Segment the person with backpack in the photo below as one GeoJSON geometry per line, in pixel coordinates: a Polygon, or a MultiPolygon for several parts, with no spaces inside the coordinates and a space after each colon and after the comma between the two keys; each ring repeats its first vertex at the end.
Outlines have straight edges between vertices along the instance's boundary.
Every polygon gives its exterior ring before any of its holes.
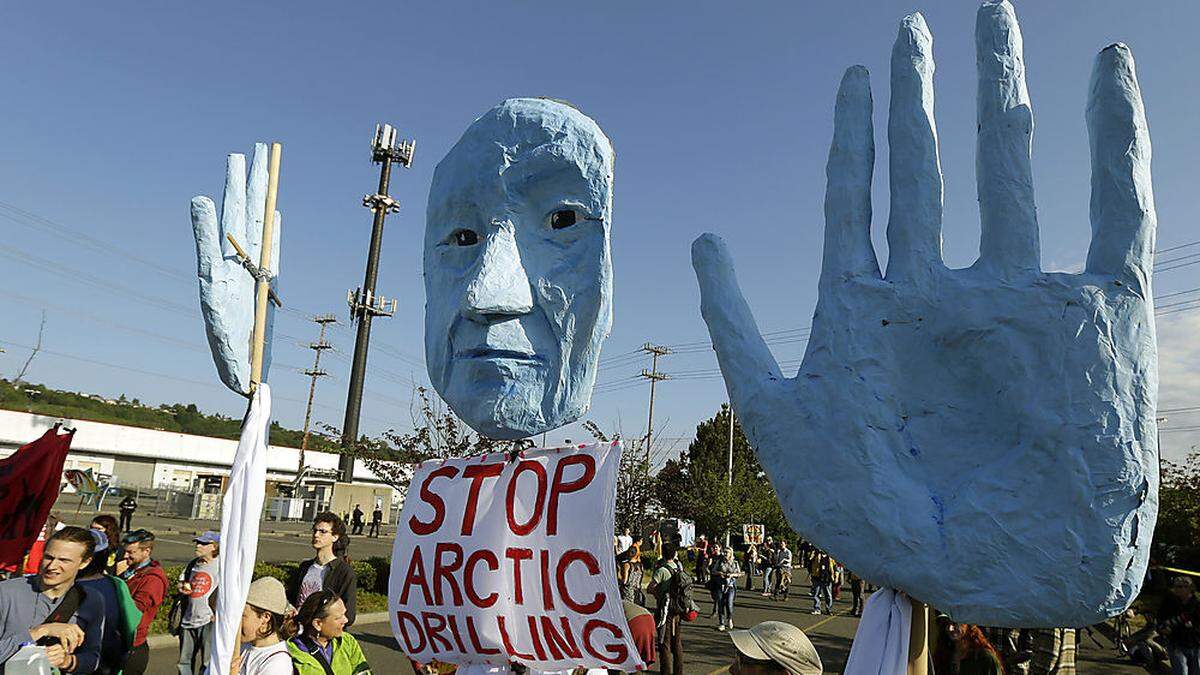
{"type": "Polygon", "coordinates": [[[50,666],[68,673],[88,674],[95,671],[100,661],[105,607],[101,594],[87,591],[77,582],[78,573],[94,558],[95,538],[84,528],[67,526],[48,537],[37,575],[15,578],[0,582],[0,671],[9,660],[15,662],[32,655],[25,649],[41,647],[50,666]]]}
{"type": "Polygon", "coordinates": [[[205,672],[211,648],[219,577],[217,558],[219,554],[219,532],[207,531],[194,538],[196,558],[190,561],[179,579],[176,590],[179,597],[175,601],[183,606],[178,633],[180,648],[177,666],[180,675],[205,672]]]}
{"type": "Polygon", "coordinates": [[[154,534],[144,529],[139,529],[125,534],[122,539],[126,569],[119,577],[125,581],[137,609],[142,615],[135,634],[132,648],[124,664],[123,675],[142,675],[149,664],[149,648],[146,641],[149,628],[166,597],[169,583],[160,563],[152,558],[156,538],[154,534]]]}
{"type": "Polygon", "coordinates": [[[658,628],[657,640],[661,675],[683,675],[683,653],[681,621],[694,621],[698,614],[693,597],[693,580],[677,558],[678,548],[672,541],[663,542],[663,554],[652,576],[647,591],[656,598],[655,622],[658,628]]]}
{"type": "Polygon", "coordinates": [[[230,675],[293,675],[292,659],[286,642],[298,633],[294,615],[295,611],[287,601],[285,588],[279,580],[272,577],[264,577],[253,581],[248,590],[246,604],[242,613],[239,634],[242,645],[241,651],[235,655],[230,670],[230,675]]]}
{"type": "Polygon", "coordinates": [[[103,598],[105,610],[101,641],[100,662],[95,672],[104,675],[115,675],[120,672],[132,648],[141,616],[124,581],[106,572],[109,550],[115,548],[104,531],[96,529],[90,529],[95,542],[93,558],[81,571],[77,583],[89,593],[95,593],[103,598]]]}
{"type": "Polygon", "coordinates": [[[335,593],[325,590],[320,590],[309,595],[298,611],[296,621],[302,633],[287,642],[287,646],[297,675],[353,675],[370,672],[370,668],[356,639],[345,631],[348,621],[345,604],[335,593]]]}

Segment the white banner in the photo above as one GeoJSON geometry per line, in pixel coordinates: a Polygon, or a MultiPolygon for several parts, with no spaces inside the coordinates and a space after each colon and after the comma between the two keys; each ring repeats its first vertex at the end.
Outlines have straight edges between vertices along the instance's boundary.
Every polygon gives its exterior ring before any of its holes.
{"type": "Polygon", "coordinates": [[[232,656],[239,651],[241,615],[245,604],[256,558],[260,522],[265,495],[268,438],[271,410],[270,387],[262,382],[252,396],[249,411],[244,420],[227,487],[222,503],[220,553],[218,557],[218,581],[215,629],[207,670],[208,675],[224,675],[229,672],[232,656]]]}
{"type": "Polygon", "coordinates": [[[615,443],[524,451],[514,458],[504,454],[422,463],[415,471],[397,528],[389,585],[389,607],[393,632],[402,650],[420,663],[485,664],[522,663],[536,670],[565,670],[580,666],[631,671],[645,669],[631,641],[616,580],[613,538],[616,484],[622,447],[615,443]]]}

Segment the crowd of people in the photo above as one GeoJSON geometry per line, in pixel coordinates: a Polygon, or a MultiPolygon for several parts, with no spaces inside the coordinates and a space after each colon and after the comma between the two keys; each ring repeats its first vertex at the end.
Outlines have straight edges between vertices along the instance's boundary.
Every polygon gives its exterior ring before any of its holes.
{"type": "MultiPolygon", "coordinates": [[[[178,640],[176,668],[181,675],[203,675],[211,652],[219,584],[220,532],[205,531],[194,538],[194,557],[173,580],[154,556],[156,535],[145,529],[123,530],[134,510],[121,508],[121,519],[98,514],[85,530],[50,519],[23,566],[0,584],[0,671],[90,673],[142,675],[150,663],[148,632],[159,611],[168,606],[167,628],[178,640]]],[[[745,629],[734,628],[737,590],[752,591],[758,578],[762,597],[788,602],[794,567],[806,571],[813,614],[829,614],[845,588],[851,593],[849,615],[860,616],[870,585],[825,553],[806,543],[771,538],[734,548],[704,536],[685,549],[653,532],[645,539],[626,530],[614,537],[614,557],[629,633],[643,661],[665,675],[684,673],[683,625],[700,618],[695,593],[707,590],[716,630],[729,634],[734,656],[730,673],[822,673],[819,653],[801,629],[781,621],[765,621],[745,629]],[[648,551],[654,554],[646,570],[642,559],[648,551]]],[[[286,582],[269,576],[253,581],[239,622],[242,646],[230,665],[238,675],[354,675],[370,669],[359,643],[346,631],[356,620],[357,577],[347,555],[349,537],[345,520],[332,513],[320,513],[313,521],[310,542],[313,552],[286,582]]],[[[958,675],[1066,675],[1075,673],[1075,628],[1024,630],[975,626],[938,614],[931,644],[934,673],[958,675]]],[[[1191,577],[1175,577],[1157,612],[1154,624],[1164,666],[1181,675],[1200,674],[1200,606],[1191,577]]],[[[424,674],[498,675],[531,672],[518,665],[483,669],[412,663],[413,671],[424,674]]],[[[356,507],[351,532],[362,533],[362,512],[356,507]]],[[[570,675],[602,675],[605,670],[578,671],[570,675]]]]}
{"type": "MultiPolygon", "coordinates": [[[[143,528],[122,532],[120,524],[131,523],[133,510],[121,506],[121,521],[109,515],[97,515],[87,528],[68,526],[51,517],[20,570],[13,570],[10,578],[0,582],[0,672],[49,672],[142,675],[150,665],[149,628],[165,605],[167,630],[178,638],[177,669],[180,675],[204,675],[211,652],[219,586],[220,533],[208,530],[194,538],[195,555],[175,580],[170,580],[161,563],[154,558],[155,534],[143,528]]],[[[346,553],[349,540],[343,519],[332,513],[321,513],[313,521],[311,544],[315,555],[302,562],[288,584],[268,576],[252,582],[239,624],[242,647],[231,663],[232,672],[244,675],[353,675],[370,669],[356,640],[344,630],[355,622],[357,579],[346,553]]]]}

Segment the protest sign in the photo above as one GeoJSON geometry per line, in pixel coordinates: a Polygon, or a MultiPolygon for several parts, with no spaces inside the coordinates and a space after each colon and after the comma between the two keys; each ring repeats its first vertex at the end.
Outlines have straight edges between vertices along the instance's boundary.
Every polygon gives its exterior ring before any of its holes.
{"type": "Polygon", "coordinates": [[[631,671],[645,668],[630,638],[617,585],[613,544],[615,493],[621,446],[617,443],[523,451],[515,457],[501,453],[465,459],[423,462],[415,471],[398,525],[389,583],[389,607],[393,632],[402,650],[416,661],[465,664],[518,662],[538,670],[564,670],[580,666],[631,671]]]}
{"type": "Polygon", "coordinates": [[[762,545],[764,542],[765,530],[765,526],[761,524],[743,524],[743,534],[744,544],[749,545],[749,544],[762,545]]]}

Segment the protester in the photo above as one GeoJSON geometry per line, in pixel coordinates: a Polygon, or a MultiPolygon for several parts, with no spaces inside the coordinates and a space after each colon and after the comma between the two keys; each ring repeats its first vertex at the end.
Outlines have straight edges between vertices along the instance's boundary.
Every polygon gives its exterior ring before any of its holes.
{"type": "Polygon", "coordinates": [[[631,545],[632,547],[633,539],[628,528],[624,528],[623,532],[616,537],[616,552],[618,555],[628,550],[631,545]]]}
{"type": "Polygon", "coordinates": [[[1032,655],[1030,631],[1017,628],[979,626],[980,630],[996,652],[1004,669],[1005,675],[1029,675],[1029,662],[1032,655]]]}
{"type": "Polygon", "coordinates": [[[1190,577],[1180,575],[1172,581],[1169,593],[1165,594],[1156,616],[1156,629],[1162,638],[1169,655],[1174,675],[1200,675],[1200,602],[1196,600],[1194,583],[1190,577]]]}
{"type": "MultiPolygon", "coordinates": [[[[1077,631],[1073,628],[1032,629],[1032,655],[1029,661],[1028,675],[1075,675],[1076,671],[1075,657],[1076,653],[1077,631]]],[[[1200,670],[1175,670],[1176,673],[1200,673],[1200,670]]],[[[1013,670],[1006,669],[1007,675],[1015,675],[1013,670]]]]}
{"type": "Polygon", "coordinates": [[[811,594],[813,601],[812,614],[817,615],[825,612],[832,613],[832,585],[835,573],[834,562],[825,552],[819,551],[813,557],[809,571],[811,583],[811,594]]]}
{"type": "Polygon", "coordinates": [[[762,596],[767,597],[771,596],[774,589],[775,566],[776,549],[773,538],[768,537],[765,542],[761,559],[761,563],[763,571],[763,589],[762,596]]]}
{"type": "Polygon", "coordinates": [[[648,669],[657,659],[656,649],[657,633],[654,617],[648,610],[633,602],[623,600],[623,608],[630,635],[630,640],[648,669]]]}
{"type": "Polygon", "coordinates": [[[318,590],[308,596],[298,611],[296,621],[301,631],[300,635],[288,641],[287,646],[297,675],[349,675],[371,671],[355,638],[344,630],[349,623],[345,605],[336,593],[325,590],[318,590]]]}
{"type": "Polygon", "coordinates": [[[719,543],[713,542],[709,549],[705,574],[706,581],[705,585],[709,593],[712,604],[712,608],[708,617],[713,619],[717,614],[720,602],[720,594],[723,589],[723,584],[716,578],[715,569],[718,564],[724,557],[723,549],[719,543]]]}
{"type": "Polygon", "coordinates": [[[944,615],[939,615],[938,620],[939,628],[938,645],[934,652],[935,674],[940,675],[1005,675],[1001,660],[995,649],[988,641],[977,625],[954,622],[944,615]]]}
{"type": "Polygon", "coordinates": [[[723,631],[733,629],[733,619],[734,603],[738,578],[742,577],[742,572],[736,560],[734,549],[730,547],[725,550],[723,555],[712,568],[713,576],[719,585],[717,608],[718,631],[723,631]]]}
{"type": "Polygon", "coordinates": [[[676,607],[679,588],[685,581],[690,582],[682,565],[677,558],[677,546],[672,541],[667,541],[662,544],[663,554],[652,576],[647,590],[656,600],[655,622],[658,629],[657,642],[661,675],[683,675],[683,648],[680,622],[683,618],[682,610],[689,609],[676,607]]]}
{"type": "Polygon", "coordinates": [[[359,504],[355,504],[351,518],[352,530],[351,535],[362,535],[365,523],[364,514],[359,504]]]}
{"type": "Polygon", "coordinates": [[[863,608],[864,580],[852,571],[846,570],[847,575],[852,596],[852,608],[850,612],[850,616],[861,616],[863,608]]]}
{"type": "Polygon", "coordinates": [[[263,577],[250,584],[240,624],[240,640],[243,644],[240,652],[234,656],[229,675],[292,675],[294,665],[286,642],[298,632],[293,609],[288,603],[284,586],[279,580],[271,577],[263,577]]]}
{"type": "Polygon", "coordinates": [[[180,675],[205,672],[211,649],[217,596],[216,591],[219,581],[218,557],[220,542],[219,532],[207,531],[194,538],[196,558],[190,561],[180,577],[176,589],[185,603],[181,623],[179,638],[179,656],[177,665],[180,675]]]}
{"type": "Polygon", "coordinates": [[[767,621],[758,624],[747,630],[730,630],[729,635],[736,649],[733,663],[728,670],[732,675],[820,675],[823,671],[823,664],[813,644],[801,629],[788,623],[777,621],[767,621]]]}
{"type": "Polygon", "coordinates": [[[123,552],[119,552],[120,532],[117,519],[110,515],[102,514],[93,518],[90,524],[91,529],[101,531],[105,533],[108,545],[108,554],[104,562],[106,571],[112,574],[118,573],[117,565],[123,560],[123,552]]]}
{"type": "Polygon", "coordinates": [[[95,672],[100,662],[105,607],[102,595],[84,590],[76,581],[79,573],[93,559],[95,540],[89,530],[69,525],[52,534],[47,541],[37,575],[16,578],[0,582],[0,664],[7,662],[24,647],[32,643],[45,648],[46,657],[50,665],[64,672],[84,674],[95,672]]]}
{"type": "Polygon", "coordinates": [[[378,538],[381,532],[381,527],[383,519],[383,512],[380,506],[376,505],[375,509],[373,510],[370,528],[368,536],[378,538]]]}
{"type": "Polygon", "coordinates": [[[120,516],[119,530],[128,532],[131,528],[133,515],[136,510],[138,505],[134,496],[127,494],[118,505],[120,516]]]}
{"type": "MultiPolygon", "coordinates": [[[[63,528],[65,524],[54,515],[50,514],[39,533],[37,538],[31,547],[26,557],[22,570],[24,574],[37,574],[46,542],[50,535],[63,528]]],[[[5,570],[12,573],[11,576],[18,576],[15,566],[12,570],[5,570]]]]}
{"type": "Polygon", "coordinates": [[[124,560],[127,567],[121,577],[127,584],[135,606],[142,614],[129,655],[124,666],[123,675],[142,675],[148,666],[149,650],[146,642],[148,630],[167,594],[169,583],[160,563],[152,558],[156,537],[144,528],[126,533],[122,540],[124,544],[124,560]]]}
{"type": "Polygon", "coordinates": [[[343,601],[348,625],[353,625],[355,619],[357,579],[351,565],[338,551],[344,553],[347,540],[345,522],[335,514],[327,512],[317,515],[313,524],[311,545],[316,554],[314,558],[302,562],[288,588],[288,598],[295,606],[302,606],[310,595],[322,590],[331,591],[343,601]]]}
{"type": "Polygon", "coordinates": [[[773,596],[781,596],[786,601],[790,590],[793,561],[792,553],[785,540],[781,539],[776,544],[776,550],[773,559],[775,585],[773,589],[773,596]]]}
{"type": "Polygon", "coordinates": [[[641,548],[642,537],[631,537],[631,543],[616,555],[618,583],[622,599],[637,602],[642,577],[641,548]]]}
{"type": "MultiPolygon", "coordinates": [[[[95,593],[103,598],[104,608],[104,620],[102,630],[100,660],[96,672],[105,675],[114,675],[120,671],[133,644],[141,615],[134,603],[124,581],[107,573],[106,561],[109,557],[108,551],[117,547],[115,542],[111,542],[103,530],[92,528],[90,532],[95,541],[93,557],[79,573],[77,583],[88,593],[95,593]]],[[[115,526],[117,520],[109,515],[108,519],[115,526]]]]}
{"type": "Polygon", "coordinates": [[[695,580],[697,584],[706,585],[709,560],[708,559],[709,544],[705,536],[701,535],[695,542],[695,553],[696,557],[695,566],[695,580]]]}
{"type": "Polygon", "coordinates": [[[746,583],[745,590],[749,591],[753,590],[753,577],[758,574],[759,558],[759,554],[756,544],[750,543],[744,555],[746,574],[746,583]]]}

